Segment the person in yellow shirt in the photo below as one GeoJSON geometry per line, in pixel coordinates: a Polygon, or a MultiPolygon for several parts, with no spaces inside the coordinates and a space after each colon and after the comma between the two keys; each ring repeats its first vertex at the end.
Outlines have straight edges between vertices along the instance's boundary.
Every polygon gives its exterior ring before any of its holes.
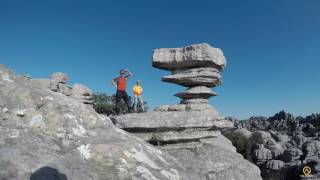
{"type": "Polygon", "coordinates": [[[144,110],[144,105],[143,101],[142,96],[143,89],[142,88],[139,80],[137,80],[135,86],[133,87],[134,101],[134,112],[137,112],[138,109],[137,108],[139,103],[142,113],[144,110]]]}

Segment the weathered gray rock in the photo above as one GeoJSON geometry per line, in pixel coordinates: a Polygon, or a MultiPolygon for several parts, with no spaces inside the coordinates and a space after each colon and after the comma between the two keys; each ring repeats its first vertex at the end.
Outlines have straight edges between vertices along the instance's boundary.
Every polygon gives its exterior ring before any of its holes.
{"type": "Polygon", "coordinates": [[[175,94],[175,96],[176,96],[182,99],[193,99],[191,98],[200,99],[207,99],[213,96],[216,96],[217,94],[213,92],[212,91],[211,89],[205,86],[195,86],[197,87],[193,87],[189,88],[183,92],[175,94]]]}
{"type": "Polygon", "coordinates": [[[222,69],[226,64],[225,58],[222,51],[220,49],[211,47],[208,43],[203,43],[201,44],[196,44],[180,48],[167,48],[155,49],[153,55],[153,66],[159,68],[169,70],[184,69],[188,69],[196,67],[216,67],[222,69]]]}
{"type": "Polygon", "coordinates": [[[254,136],[259,139],[267,139],[271,138],[271,134],[265,131],[257,131],[253,133],[253,137],[254,136]]]}
{"type": "Polygon", "coordinates": [[[68,83],[69,79],[68,75],[64,73],[60,72],[56,72],[52,74],[51,77],[52,80],[58,83],[68,83]]]}
{"type": "Polygon", "coordinates": [[[175,112],[149,112],[141,114],[134,113],[130,114],[122,115],[114,117],[115,122],[117,127],[124,129],[168,129],[191,128],[195,128],[200,127],[198,128],[211,127],[222,128],[233,127],[233,123],[229,121],[219,119],[219,116],[215,112],[209,111],[196,111],[184,112],[179,111],[175,112]]]}
{"type": "Polygon", "coordinates": [[[49,169],[62,175],[71,180],[124,179],[195,179],[176,159],[166,153],[161,151],[128,133],[114,127],[109,118],[100,115],[95,112],[92,107],[86,105],[67,96],[61,94],[46,90],[32,83],[25,79],[18,78],[10,71],[4,68],[0,67],[0,72],[7,74],[6,79],[0,78],[0,91],[1,109],[5,107],[8,111],[4,112],[0,111],[0,179],[30,179],[31,174],[36,174],[40,172],[44,169],[49,169]],[[24,116],[17,116],[16,112],[20,109],[25,109],[24,116]]]}
{"type": "Polygon", "coordinates": [[[253,152],[253,159],[257,162],[263,162],[269,160],[271,160],[273,156],[272,157],[272,153],[270,149],[265,148],[263,144],[260,144],[257,149],[254,149],[253,152]]]}
{"type": "Polygon", "coordinates": [[[284,167],[285,163],[283,161],[277,160],[271,160],[266,163],[266,168],[269,169],[275,170],[279,170],[284,167]]]}
{"type": "Polygon", "coordinates": [[[196,71],[191,74],[189,74],[179,73],[167,76],[162,77],[162,81],[167,82],[169,82],[189,87],[190,86],[203,86],[214,87],[221,84],[221,75],[217,72],[211,72],[210,71],[211,75],[203,75],[205,74],[200,72],[196,71]]]}
{"type": "Polygon", "coordinates": [[[74,84],[72,89],[73,91],[73,95],[77,95],[90,96],[92,95],[92,90],[86,86],[81,84],[74,84]]]}
{"type": "Polygon", "coordinates": [[[284,151],[282,160],[284,160],[284,162],[287,162],[285,163],[290,162],[297,161],[303,153],[302,152],[300,149],[294,148],[289,148],[284,151]]]}
{"type": "Polygon", "coordinates": [[[241,134],[246,137],[249,138],[252,136],[252,132],[249,131],[245,128],[240,128],[242,129],[238,129],[234,131],[234,133],[238,133],[241,134]]]}
{"type": "MultiPolygon", "coordinates": [[[[252,180],[257,180],[261,179],[260,175],[260,171],[257,166],[254,165],[248,161],[243,159],[241,155],[227,149],[222,146],[224,145],[216,143],[215,145],[209,143],[205,143],[195,149],[171,149],[165,150],[183,164],[188,171],[193,174],[197,174],[201,179],[212,179],[216,180],[223,179],[252,180]]],[[[214,142],[216,139],[210,139],[214,142]]]]}
{"type": "MultiPolygon", "coordinates": [[[[181,104],[187,104],[185,110],[190,111],[196,111],[210,109],[209,105],[207,107],[203,104],[208,104],[208,98],[218,95],[216,93],[212,92],[210,88],[221,84],[221,77],[220,73],[226,64],[226,61],[221,50],[210,46],[209,44],[204,43],[202,44],[196,44],[180,48],[158,49],[154,50],[153,57],[153,66],[157,68],[173,71],[171,75],[163,77],[161,81],[169,82],[188,87],[190,87],[183,92],[174,95],[182,99],[181,104]]],[[[166,111],[165,107],[155,109],[157,111],[166,111]]],[[[170,110],[170,105],[167,109],[169,111],[176,111],[176,107],[172,110],[170,110]]],[[[179,106],[179,111],[184,109],[183,106],[179,106]]]]}
{"type": "Polygon", "coordinates": [[[185,129],[187,130],[175,131],[168,131],[160,132],[154,131],[156,132],[140,133],[134,133],[136,136],[146,141],[153,141],[161,143],[161,142],[176,141],[183,141],[192,140],[196,141],[203,138],[208,138],[217,137],[221,134],[220,131],[215,131],[208,129],[185,129]]]}
{"type": "Polygon", "coordinates": [[[242,156],[236,153],[236,149],[228,139],[221,135],[219,131],[213,130],[225,127],[233,127],[230,121],[218,120],[203,122],[201,121],[211,117],[207,111],[192,111],[188,112],[184,111],[178,111],[176,112],[152,112],[140,114],[132,114],[117,116],[114,117],[113,121],[119,127],[138,136],[155,145],[159,148],[168,153],[182,163],[186,169],[198,179],[261,179],[260,177],[258,168],[242,158],[242,156]],[[244,165],[250,168],[244,168],[243,165],[244,165]]]}
{"type": "Polygon", "coordinates": [[[85,104],[91,104],[93,103],[92,96],[92,90],[86,86],[81,84],[75,84],[72,89],[72,96],[73,98],[78,100],[84,103],[85,104]]]}
{"type": "Polygon", "coordinates": [[[196,98],[192,99],[185,99],[181,100],[181,102],[179,103],[184,104],[190,104],[195,103],[196,104],[203,103],[208,104],[208,99],[196,98]]]}

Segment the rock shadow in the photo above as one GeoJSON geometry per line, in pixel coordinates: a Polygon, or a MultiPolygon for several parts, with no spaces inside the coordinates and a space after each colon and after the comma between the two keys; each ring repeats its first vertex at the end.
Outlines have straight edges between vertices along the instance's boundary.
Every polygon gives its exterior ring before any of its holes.
{"type": "Polygon", "coordinates": [[[30,180],[68,180],[66,175],[61,173],[56,169],[51,167],[43,167],[39,169],[32,174],[31,173],[30,180]]]}

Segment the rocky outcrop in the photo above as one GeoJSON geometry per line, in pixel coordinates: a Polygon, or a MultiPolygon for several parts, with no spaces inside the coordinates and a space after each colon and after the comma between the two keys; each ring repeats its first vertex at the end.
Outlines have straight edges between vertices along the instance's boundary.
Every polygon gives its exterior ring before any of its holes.
{"type": "Polygon", "coordinates": [[[92,104],[93,102],[92,94],[92,90],[86,86],[81,84],[74,84],[73,87],[69,85],[68,86],[69,77],[67,74],[60,72],[56,72],[51,75],[51,79],[31,79],[31,82],[36,85],[37,85],[42,88],[51,90],[51,91],[60,93],[73,98],[85,104],[92,104]]]}
{"type": "MultiPolygon", "coordinates": [[[[300,177],[303,167],[307,165],[312,167],[315,161],[320,161],[320,141],[319,137],[320,125],[319,127],[320,118],[317,114],[313,114],[304,118],[302,117],[295,117],[289,113],[282,111],[269,118],[263,117],[254,117],[240,121],[233,118],[227,118],[232,122],[234,122],[236,128],[230,132],[245,132],[249,129],[252,134],[251,139],[256,144],[253,146],[252,157],[257,165],[258,165],[262,171],[262,176],[266,179],[273,179],[271,177],[282,177],[288,179],[309,179],[304,177],[300,177]]],[[[308,178],[310,179],[314,179],[314,177],[320,176],[320,173],[316,172],[308,178]]]]}
{"type": "Polygon", "coordinates": [[[68,96],[42,88],[25,78],[22,78],[0,65],[0,179],[15,179],[20,180],[41,177],[45,175],[46,179],[52,177],[71,180],[134,179],[197,179],[194,174],[189,173],[178,160],[167,153],[158,149],[138,138],[126,132],[115,127],[109,118],[96,113],[93,108],[82,103],[68,96]]]}
{"type": "Polygon", "coordinates": [[[183,166],[189,172],[194,175],[194,179],[208,179],[216,180],[220,179],[255,180],[261,179],[259,169],[240,155],[236,151],[231,142],[220,133],[220,129],[230,128],[234,127],[232,122],[220,118],[218,113],[213,107],[208,104],[208,98],[216,95],[210,88],[220,83],[220,72],[226,63],[221,50],[211,47],[207,44],[197,44],[182,48],[160,49],[155,50],[153,56],[153,66],[159,68],[172,71],[172,75],[164,77],[163,81],[176,83],[188,87],[186,91],[174,95],[182,99],[181,103],[177,105],[166,105],[158,107],[154,112],[150,112],[139,114],[131,114],[116,116],[111,119],[116,126],[140,138],[153,145],[177,159],[183,166]]]}
{"type": "Polygon", "coordinates": [[[220,129],[233,127],[233,124],[228,121],[220,119],[211,119],[210,114],[205,114],[205,111],[191,111],[187,112],[178,111],[174,112],[151,112],[139,114],[131,114],[112,117],[112,119],[116,126],[123,129],[153,145],[177,159],[191,173],[198,179],[235,179],[239,180],[243,179],[253,180],[260,179],[260,173],[257,167],[252,164],[237,153],[231,142],[220,133],[220,129]]]}
{"type": "Polygon", "coordinates": [[[173,83],[187,87],[187,89],[183,92],[177,93],[176,96],[182,99],[180,105],[174,105],[174,109],[168,106],[168,108],[161,107],[156,109],[162,111],[173,111],[198,110],[209,109],[213,110],[209,104],[208,106],[208,98],[218,95],[210,89],[221,84],[221,72],[226,65],[226,61],[222,51],[220,49],[211,47],[209,44],[204,43],[202,44],[195,44],[180,48],[167,48],[155,49],[153,55],[153,61],[152,63],[154,67],[171,71],[171,75],[163,77],[161,81],[173,83]]]}

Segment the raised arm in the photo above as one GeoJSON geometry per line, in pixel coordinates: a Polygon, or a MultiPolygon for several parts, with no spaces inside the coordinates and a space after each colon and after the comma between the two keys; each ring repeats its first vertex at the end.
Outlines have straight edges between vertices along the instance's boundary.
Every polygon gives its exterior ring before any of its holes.
{"type": "Polygon", "coordinates": [[[123,69],[127,72],[127,77],[125,78],[130,78],[133,74],[127,69],[123,69]]]}

